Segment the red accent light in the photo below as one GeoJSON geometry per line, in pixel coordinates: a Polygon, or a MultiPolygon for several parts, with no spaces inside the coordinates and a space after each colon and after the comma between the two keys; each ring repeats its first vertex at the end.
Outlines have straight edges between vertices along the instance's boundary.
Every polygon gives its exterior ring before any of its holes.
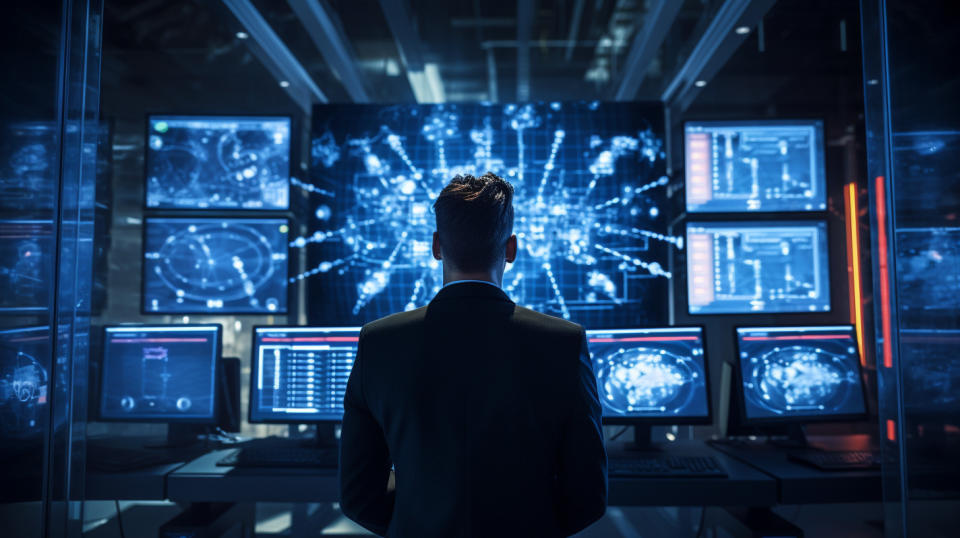
{"type": "Polygon", "coordinates": [[[884,177],[879,175],[876,179],[876,210],[878,226],[878,264],[880,276],[881,316],[881,326],[883,341],[883,350],[884,354],[883,363],[886,368],[892,368],[892,336],[890,298],[889,290],[890,282],[888,259],[888,239],[887,235],[885,191],[884,177]]]}
{"type": "Polygon", "coordinates": [[[742,341],[758,341],[781,340],[823,340],[844,339],[851,340],[851,335],[796,335],[794,336],[748,336],[742,337],[742,341]]]}
{"type": "Polygon", "coordinates": [[[626,342],[649,342],[676,341],[697,341],[699,338],[695,336],[684,336],[668,337],[635,337],[613,338],[590,338],[589,343],[603,343],[626,342]]]}
{"type": "Polygon", "coordinates": [[[290,342],[294,343],[313,342],[358,342],[360,337],[346,337],[332,336],[330,337],[263,337],[262,342],[290,342]]]}
{"type": "Polygon", "coordinates": [[[892,442],[896,442],[896,425],[895,421],[891,419],[886,419],[886,429],[887,439],[892,442]]]}
{"type": "Polygon", "coordinates": [[[116,338],[111,339],[111,343],[188,343],[195,343],[208,342],[208,338],[116,338]]]}

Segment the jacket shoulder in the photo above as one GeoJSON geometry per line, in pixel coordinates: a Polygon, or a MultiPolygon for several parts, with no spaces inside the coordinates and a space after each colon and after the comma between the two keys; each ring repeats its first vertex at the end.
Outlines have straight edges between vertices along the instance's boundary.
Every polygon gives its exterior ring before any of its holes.
{"type": "Polygon", "coordinates": [[[398,332],[402,333],[422,323],[425,317],[426,311],[426,307],[421,307],[413,310],[397,313],[390,315],[368,323],[362,327],[361,336],[366,338],[375,337],[383,335],[394,334],[398,332]]]}
{"type": "Polygon", "coordinates": [[[578,336],[584,331],[583,327],[578,324],[559,318],[545,314],[526,308],[516,305],[514,313],[514,320],[522,326],[533,329],[537,329],[544,332],[555,334],[574,335],[578,336]]]}

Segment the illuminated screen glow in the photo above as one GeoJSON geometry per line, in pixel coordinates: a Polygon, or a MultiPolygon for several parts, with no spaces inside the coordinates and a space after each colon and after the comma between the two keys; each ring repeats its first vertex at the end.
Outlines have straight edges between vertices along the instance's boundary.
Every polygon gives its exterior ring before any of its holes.
{"type": "Polygon", "coordinates": [[[289,208],[290,140],[290,118],[280,117],[209,116],[151,116],[148,121],[148,135],[146,155],[146,206],[152,208],[189,209],[265,209],[280,210],[289,208]]]}
{"type": "Polygon", "coordinates": [[[688,307],[690,314],[731,314],[777,312],[824,312],[830,310],[830,289],[826,223],[822,221],[804,222],[714,222],[688,223],[686,228],[688,250],[687,265],[688,307]]]}
{"type": "Polygon", "coordinates": [[[655,329],[588,330],[587,337],[598,385],[600,399],[605,417],[643,418],[707,418],[709,414],[702,328],[677,328],[655,329]]]}
{"type": "Polygon", "coordinates": [[[662,135],[662,109],[660,104],[575,102],[514,105],[323,105],[314,107],[311,182],[293,185],[309,194],[312,205],[307,234],[291,241],[292,248],[307,250],[307,270],[290,279],[306,283],[311,298],[308,319],[316,325],[360,324],[397,312],[426,305],[442,285],[441,264],[432,257],[431,244],[436,222],[432,204],[443,186],[456,174],[480,175],[491,170],[515,185],[515,232],[519,238],[520,254],[504,275],[504,291],[519,304],[595,328],[663,322],[670,272],[666,269],[669,249],[682,247],[683,239],[665,234],[670,217],[665,210],[666,179],[662,135]]]}
{"type": "Polygon", "coordinates": [[[866,413],[855,333],[852,325],[818,327],[773,327],[737,328],[737,338],[745,415],[748,420],[785,417],[850,416],[866,413]]]}
{"type": "Polygon", "coordinates": [[[215,420],[215,397],[216,363],[220,354],[220,326],[191,326],[166,326],[106,327],[105,332],[100,399],[100,418],[107,420],[172,421],[202,421],[211,422],[215,420]]]}
{"type": "Polygon", "coordinates": [[[145,220],[143,302],[146,313],[285,313],[287,309],[287,238],[289,227],[286,219],[151,218],[145,220]]]}
{"type": "Polygon", "coordinates": [[[822,211],[826,209],[826,192],[823,123],[818,120],[767,120],[769,121],[691,122],[686,124],[684,137],[686,182],[686,206],[689,213],[712,212],[733,212],[822,211]]]}
{"type": "Polygon", "coordinates": [[[257,327],[254,334],[253,361],[253,374],[250,399],[250,421],[255,422],[280,422],[297,423],[342,420],[343,401],[347,383],[356,356],[360,327],[257,327]]]}
{"type": "Polygon", "coordinates": [[[0,330],[0,435],[5,441],[40,434],[47,423],[48,407],[52,388],[49,368],[52,340],[49,328],[44,326],[0,330]]]}

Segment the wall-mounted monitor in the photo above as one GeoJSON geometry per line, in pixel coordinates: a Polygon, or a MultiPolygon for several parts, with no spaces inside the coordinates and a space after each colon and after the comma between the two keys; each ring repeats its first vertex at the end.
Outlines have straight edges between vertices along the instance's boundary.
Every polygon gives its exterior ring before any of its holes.
{"type": "Polygon", "coordinates": [[[823,221],[791,222],[706,222],[688,223],[686,228],[688,307],[689,314],[722,314],[826,312],[831,308],[829,274],[827,224],[823,221]]]}
{"type": "Polygon", "coordinates": [[[270,327],[254,328],[252,375],[249,418],[250,422],[306,423],[313,422],[335,422],[342,420],[344,394],[357,352],[360,327],[270,327]]]}
{"type": "Polygon", "coordinates": [[[53,337],[48,327],[44,326],[0,329],[0,438],[9,443],[14,439],[38,436],[48,424],[49,404],[52,389],[49,369],[53,337]]]}
{"type": "Polygon", "coordinates": [[[604,421],[611,422],[689,424],[710,422],[710,408],[703,331],[700,327],[658,328],[609,330],[587,330],[587,337],[597,381],[604,421]]]}
{"type": "Polygon", "coordinates": [[[221,352],[221,327],[217,325],[163,325],[159,326],[114,326],[105,328],[99,406],[99,417],[103,420],[157,422],[183,422],[216,423],[216,385],[218,362],[221,352]]]}
{"type": "Polygon", "coordinates": [[[222,209],[285,210],[289,205],[291,119],[285,117],[152,115],[148,119],[146,158],[146,207],[161,209],[222,209]]]}
{"type": "Polygon", "coordinates": [[[147,218],[145,222],[143,273],[143,310],[147,313],[187,314],[214,314],[219,313],[250,314],[254,313],[277,314],[286,313],[288,301],[287,291],[288,277],[287,249],[289,225],[286,219],[147,218]]]}
{"type": "Polygon", "coordinates": [[[866,412],[865,401],[856,336],[852,325],[834,326],[758,327],[742,327],[736,329],[742,409],[746,423],[785,420],[817,421],[862,418],[866,412]]]}
{"type": "Polygon", "coordinates": [[[761,120],[757,121],[707,121],[686,123],[684,132],[686,195],[686,208],[689,213],[816,211],[826,210],[826,189],[823,123],[819,120],[761,120]]]}
{"type": "Polygon", "coordinates": [[[0,224],[0,312],[18,313],[41,312],[46,310],[51,302],[54,255],[54,226],[51,220],[13,220],[1,219],[0,224]]]}

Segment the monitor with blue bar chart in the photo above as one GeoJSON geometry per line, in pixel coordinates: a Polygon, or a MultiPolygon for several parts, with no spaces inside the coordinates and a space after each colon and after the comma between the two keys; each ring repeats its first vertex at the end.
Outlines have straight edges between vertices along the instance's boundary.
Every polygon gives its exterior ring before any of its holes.
{"type": "Polygon", "coordinates": [[[685,126],[686,209],[689,213],[816,211],[826,211],[826,190],[823,122],[819,120],[762,120],[758,121],[718,121],[688,122],[685,126]]]}
{"type": "Polygon", "coordinates": [[[736,330],[744,419],[748,422],[758,422],[790,419],[813,420],[837,420],[862,417],[866,412],[857,341],[854,327],[850,325],[831,326],[755,327],[741,327],[736,330]]]}
{"type": "Polygon", "coordinates": [[[104,329],[104,339],[99,408],[101,420],[155,422],[185,422],[214,423],[216,419],[216,383],[218,363],[222,345],[220,325],[160,325],[156,326],[111,326],[104,329]]]}
{"type": "Polygon", "coordinates": [[[588,343],[597,380],[599,396],[605,422],[656,422],[674,424],[706,423],[710,418],[710,411],[703,331],[699,326],[587,331],[588,343]]]}
{"type": "Polygon", "coordinates": [[[288,423],[336,422],[342,419],[344,394],[357,352],[360,327],[282,327],[271,326],[254,328],[252,376],[249,419],[253,423],[267,422],[288,423]]]}

